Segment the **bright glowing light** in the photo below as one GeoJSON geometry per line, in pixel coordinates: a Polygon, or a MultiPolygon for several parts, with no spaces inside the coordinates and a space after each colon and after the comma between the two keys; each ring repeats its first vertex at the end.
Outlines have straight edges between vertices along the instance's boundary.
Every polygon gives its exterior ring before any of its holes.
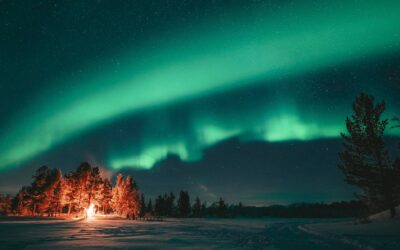
{"type": "Polygon", "coordinates": [[[95,215],[94,204],[90,204],[89,208],[86,209],[87,220],[88,219],[92,219],[95,215]]]}

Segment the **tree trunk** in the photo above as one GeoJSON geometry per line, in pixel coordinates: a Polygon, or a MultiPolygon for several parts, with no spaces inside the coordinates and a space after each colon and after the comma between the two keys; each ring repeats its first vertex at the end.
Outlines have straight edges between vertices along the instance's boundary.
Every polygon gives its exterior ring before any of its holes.
{"type": "Polygon", "coordinates": [[[70,202],[68,205],[68,217],[70,215],[72,207],[70,202]]]}

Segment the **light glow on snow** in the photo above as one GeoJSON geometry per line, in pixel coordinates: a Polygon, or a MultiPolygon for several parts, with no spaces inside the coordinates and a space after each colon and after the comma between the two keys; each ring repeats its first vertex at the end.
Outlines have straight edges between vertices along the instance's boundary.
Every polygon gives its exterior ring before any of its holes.
{"type": "Polygon", "coordinates": [[[88,220],[92,220],[93,219],[95,215],[94,204],[90,204],[89,208],[86,209],[86,213],[87,217],[88,220]]]}

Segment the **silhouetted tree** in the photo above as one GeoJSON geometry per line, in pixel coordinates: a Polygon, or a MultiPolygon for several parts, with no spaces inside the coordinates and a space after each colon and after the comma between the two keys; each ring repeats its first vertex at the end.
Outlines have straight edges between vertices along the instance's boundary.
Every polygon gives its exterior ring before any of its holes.
{"type": "Polygon", "coordinates": [[[146,207],[144,194],[141,194],[140,199],[140,217],[144,217],[144,216],[146,213],[146,207]]]}
{"type": "Polygon", "coordinates": [[[340,157],[341,163],[339,167],[343,172],[348,183],[359,187],[364,191],[360,198],[365,201],[372,210],[379,209],[390,209],[392,217],[395,215],[395,185],[393,177],[394,171],[393,165],[389,158],[387,150],[384,141],[384,135],[385,129],[388,123],[388,119],[382,119],[381,116],[385,109],[385,102],[375,104],[372,96],[362,94],[358,96],[353,104],[353,116],[346,118],[346,126],[348,131],[348,135],[343,133],[341,134],[344,140],[344,151],[340,153],[340,157]]]}
{"type": "Polygon", "coordinates": [[[206,214],[207,207],[207,203],[204,201],[201,206],[200,215],[200,217],[204,217],[206,214]]]}
{"type": "Polygon", "coordinates": [[[164,202],[165,204],[164,198],[160,195],[156,198],[155,203],[155,207],[154,211],[157,216],[163,216],[164,214],[164,202]]]}
{"type": "Polygon", "coordinates": [[[217,216],[220,217],[226,217],[226,213],[227,207],[224,201],[221,196],[217,204],[217,216]]]}
{"type": "Polygon", "coordinates": [[[164,198],[165,200],[165,215],[168,216],[172,216],[174,215],[175,207],[175,196],[171,191],[170,194],[167,196],[166,194],[164,198]]]}
{"type": "Polygon", "coordinates": [[[197,217],[195,218],[201,217],[201,202],[199,198],[200,197],[196,197],[195,201],[193,205],[192,211],[193,215],[193,217],[197,217]]]}
{"type": "Polygon", "coordinates": [[[187,191],[180,191],[180,193],[178,201],[178,212],[180,217],[188,217],[190,213],[191,208],[190,201],[190,197],[187,191]]]}
{"type": "Polygon", "coordinates": [[[149,201],[147,205],[146,212],[150,214],[151,215],[155,214],[154,213],[152,202],[152,201],[150,198],[149,201]]]}

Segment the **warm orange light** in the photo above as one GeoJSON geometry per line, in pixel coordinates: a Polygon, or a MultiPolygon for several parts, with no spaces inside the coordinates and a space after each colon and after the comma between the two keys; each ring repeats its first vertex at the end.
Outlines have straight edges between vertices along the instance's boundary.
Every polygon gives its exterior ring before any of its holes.
{"type": "Polygon", "coordinates": [[[94,204],[90,204],[89,208],[86,209],[87,220],[88,219],[92,219],[95,215],[94,204]]]}

